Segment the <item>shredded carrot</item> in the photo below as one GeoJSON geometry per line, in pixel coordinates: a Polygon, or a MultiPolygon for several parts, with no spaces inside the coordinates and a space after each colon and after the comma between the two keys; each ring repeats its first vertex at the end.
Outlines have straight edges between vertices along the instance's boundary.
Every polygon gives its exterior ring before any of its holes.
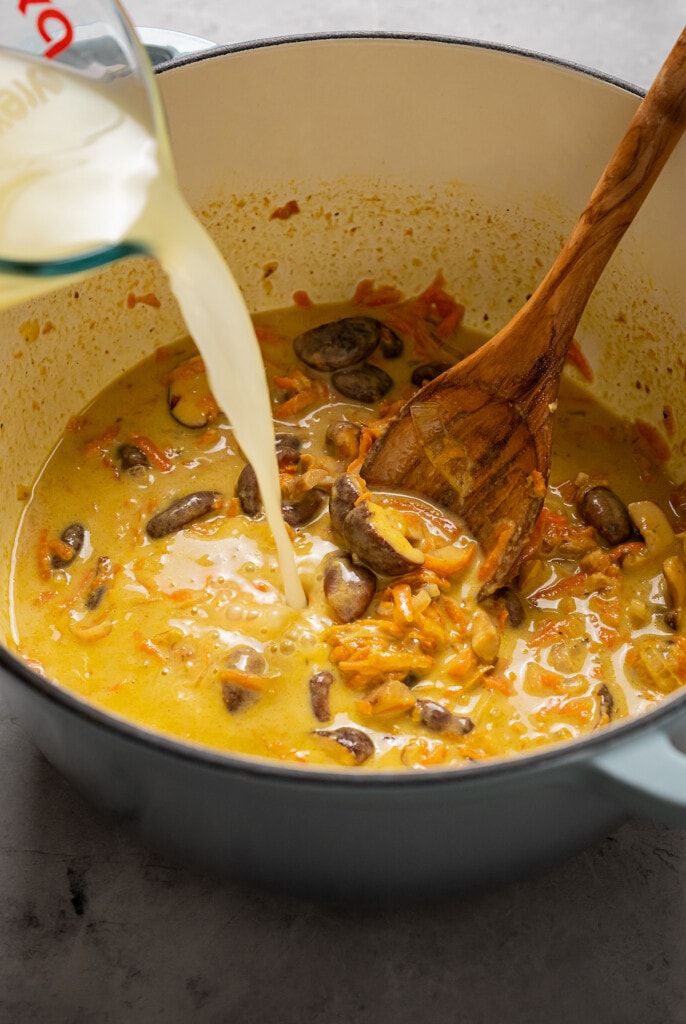
{"type": "Polygon", "coordinates": [[[51,554],[48,529],[42,529],[38,538],[37,551],[38,571],[41,578],[46,579],[50,578],[52,569],[51,554]]]}
{"type": "Polygon", "coordinates": [[[353,305],[372,307],[371,306],[389,305],[402,301],[402,294],[395,287],[388,285],[383,285],[376,288],[372,279],[365,279],[360,281],[356,288],[351,301],[353,305]]]}
{"type": "Polygon", "coordinates": [[[495,537],[493,545],[486,555],[479,568],[478,573],[478,579],[483,582],[490,579],[496,571],[513,533],[515,528],[514,522],[507,520],[502,520],[495,525],[494,533],[495,537]]]}
{"type": "Polygon", "coordinates": [[[665,405],[663,409],[663,421],[667,435],[671,438],[675,436],[677,427],[675,414],[672,405],[665,405]]]}
{"type": "Polygon", "coordinates": [[[542,620],[533,634],[528,640],[528,645],[532,647],[542,647],[566,637],[573,637],[577,633],[573,619],[567,618],[558,619],[548,618],[542,620]]]}
{"type": "Polygon", "coordinates": [[[482,684],[485,689],[498,692],[506,696],[514,695],[515,691],[512,681],[502,674],[494,672],[488,672],[483,675],[482,680],[482,684]]]}
{"type": "Polygon", "coordinates": [[[362,466],[374,442],[375,438],[373,431],[364,426],[360,435],[358,453],[355,459],[351,462],[347,468],[347,472],[354,475],[358,473],[362,466]]]}
{"type": "Polygon", "coordinates": [[[534,713],[535,717],[544,719],[553,716],[576,718],[581,724],[585,724],[594,719],[597,713],[594,699],[590,697],[569,698],[559,697],[549,697],[534,713]]]}
{"type": "Polygon", "coordinates": [[[294,370],[288,374],[274,378],[274,385],[285,390],[288,397],[274,410],[274,414],[277,418],[294,415],[314,404],[324,402],[328,395],[328,388],[323,380],[310,378],[300,370],[294,370]]]}
{"type": "Polygon", "coordinates": [[[166,597],[177,603],[184,603],[198,600],[198,596],[197,592],[189,589],[177,589],[172,591],[166,592],[166,597]]]}
{"type": "Polygon", "coordinates": [[[533,470],[531,474],[532,486],[533,493],[536,497],[545,498],[547,492],[547,488],[545,480],[542,474],[537,470],[533,470]]]}
{"type": "Polygon", "coordinates": [[[424,567],[435,572],[438,576],[450,577],[463,572],[472,562],[476,549],[476,544],[471,544],[463,548],[458,548],[452,545],[445,547],[433,552],[425,554],[424,567]]]}
{"type": "Polygon", "coordinates": [[[436,327],[435,332],[438,337],[443,339],[447,337],[458,328],[461,323],[464,316],[464,307],[456,304],[443,318],[436,327]]]}
{"type": "Polygon", "coordinates": [[[198,445],[209,445],[215,443],[219,438],[219,432],[214,428],[208,428],[198,435],[197,439],[198,445]]]}
{"type": "Polygon", "coordinates": [[[270,328],[259,325],[255,325],[255,333],[260,344],[282,344],[284,340],[284,336],[278,332],[270,328]]]}
{"type": "Polygon", "coordinates": [[[167,658],[151,640],[138,631],[134,631],[134,642],[136,649],[151,656],[157,661],[161,663],[166,663],[167,658]]]}
{"type": "Polygon", "coordinates": [[[83,416],[74,416],[69,418],[66,428],[67,432],[77,433],[84,429],[88,422],[87,418],[83,416]]]}
{"type": "Polygon", "coordinates": [[[293,294],[292,298],[295,305],[302,308],[306,308],[312,306],[312,301],[306,291],[302,290],[296,290],[293,294]]]}
{"type": "Polygon", "coordinates": [[[316,404],[322,397],[322,390],[326,391],[326,387],[321,381],[313,382],[312,387],[294,394],[274,409],[274,414],[276,418],[289,417],[297,414],[303,411],[312,405],[316,404]]]}
{"type": "Polygon", "coordinates": [[[621,619],[621,612],[619,600],[615,595],[609,598],[599,596],[596,593],[589,598],[589,608],[596,613],[606,625],[614,629],[618,629],[621,619]]]}
{"type": "Polygon", "coordinates": [[[543,671],[539,674],[538,681],[541,687],[559,693],[564,691],[564,681],[562,677],[556,673],[547,671],[543,671]]]}
{"type": "Polygon", "coordinates": [[[466,612],[454,599],[446,597],[443,601],[446,613],[451,621],[458,629],[462,636],[466,636],[469,630],[470,620],[466,612]]]}
{"type": "Polygon", "coordinates": [[[607,555],[611,562],[620,562],[628,555],[637,555],[645,549],[645,543],[642,541],[630,541],[616,546],[608,551],[607,555]]]}
{"type": "Polygon", "coordinates": [[[290,373],[273,378],[273,385],[287,391],[294,392],[299,392],[307,389],[312,385],[312,380],[299,370],[295,370],[290,373]]]}
{"type": "Polygon", "coordinates": [[[340,662],[339,666],[342,671],[373,675],[379,672],[383,673],[392,672],[405,672],[413,670],[427,671],[433,666],[436,660],[431,656],[409,651],[377,651],[366,657],[362,657],[358,660],[353,658],[340,662]]]}
{"type": "Polygon", "coordinates": [[[198,355],[190,358],[182,362],[163,377],[163,383],[167,384],[182,381],[190,380],[205,374],[205,366],[202,357],[198,355]]]}
{"type": "Polygon", "coordinates": [[[131,435],[130,441],[144,452],[151,464],[161,472],[170,472],[174,467],[174,462],[150,439],[141,435],[131,435]]]}
{"type": "Polygon", "coordinates": [[[329,627],[324,634],[325,638],[343,642],[347,640],[354,641],[364,640],[365,638],[374,639],[379,638],[383,639],[383,634],[388,634],[392,637],[402,636],[402,631],[399,626],[382,619],[374,618],[367,618],[355,622],[329,627]]]}
{"type": "Polygon", "coordinates": [[[101,435],[90,440],[83,445],[83,453],[86,458],[100,457],[111,447],[119,432],[120,424],[114,423],[107,427],[101,435]]]}
{"type": "Polygon", "coordinates": [[[265,681],[264,677],[259,676],[244,672],[238,669],[225,668],[219,671],[218,675],[221,682],[225,682],[234,683],[244,688],[256,691],[262,691],[265,687],[265,681]]]}
{"type": "Polygon", "coordinates": [[[542,589],[536,592],[532,595],[531,600],[535,601],[539,599],[543,599],[547,600],[556,598],[565,594],[573,593],[577,592],[580,586],[584,587],[588,580],[588,574],[579,570],[560,580],[548,587],[542,589]]]}
{"type": "Polygon", "coordinates": [[[572,522],[569,516],[564,513],[554,511],[544,506],[541,511],[528,541],[520,557],[521,565],[535,555],[548,554],[555,548],[565,549],[571,553],[577,553],[597,546],[593,527],[580,525],[572,522]]]}
{"type": "Polygon", "coordinates": [[[459,749],[460,753],[466,758],[475,761],[480,761],[484,760],[490,756],[490,751],[486,751],[470,744],[460,744],[459,749]]]}
{"type": "Polygon", "coordinates": [[[648,449],[647,455],[660,463],[667,462],[671,455],[671,448],[667,441],[662,437],[654,426],[642,420],[638,419],[633,423],[632,439],[637,445],[642,445],[648,449]]]}
{"type": "Polygon", "coordinates": [[[582,351],[577,341],[573,339],[569,347],[566,358],[566,362],[576,367],[587,382],[593,382],[593,371],[588,361],[582,351]]]}
{"type": "Polygon", "coordinates": [[[405,760],[405,751],[410,759],[410,763],[415,763],[426,766],[431,766],[441,764],[446,761],[448,754],[448,750],[445,743],[439,740],[428,739],[424,737],[420,737],[413,740],[404,747],[403,756],[403,760],[405,760]]]}
{"type": "Polygon", "coordinates": [[[464,306],[457,302],[446,290],[443,275],[439,272],[432,283],[419,295],[405,302],[400,303],[387,314],[386,321],[388,325],[399,333],[409,336],[414,342],[416,355],[421,357],[438,351],[441,347],[441,343],[459,327],[464,317],[464,306]]]}
{"type": "Polygon", "coordinates": [[[463,678],[473,669],[476,664],[476,656],[470,647],[465,647],[448,663],[446,670],[447,674],[452,678],[459,679],[463,678]]]}

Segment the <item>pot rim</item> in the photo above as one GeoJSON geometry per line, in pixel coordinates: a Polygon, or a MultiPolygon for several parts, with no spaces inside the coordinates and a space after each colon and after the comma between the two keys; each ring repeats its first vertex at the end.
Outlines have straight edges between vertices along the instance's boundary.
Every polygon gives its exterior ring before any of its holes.
{"type": "MultiPolygon", "coordinates": [[[[425,772],[386,770],[373,771],[357,768],[331,768],[315,765],[301,765],[225,751],[182,740],[150,729],[103,709],[40,675],[0,643],[0,668],[71,715],[84,718],[93,726],[116,734],[120,739],[154,749],[165,756],[195,763],[210,770],[228,770],[235,774],[270,778],[278,782],[298,781],[313,786],[362,786],[366,789],[484,783],[505,778],[588,759],[594,753],[635,736],[637,731],[661,727],[686,707],[686,692],[669,697],[648,712],[614,724],[599,732],[570,741],[564,741],[513,756],[498,758],[462,767],[431,768],[425,772]]],[[[163,74],[197,62],[247,51],[333,40],[374,41],[394,40],[449,45],[513,55],[560,67],[617,87],[637,97],[644,96],[645,90],[607,73],[564,59],[519,47],[468,38],[416,33],[361,31],[302,34],[236,42],[185,54],[163,64],[155,73],[163,74]]]]}
{"type": "Polygon", "coordinates": [[[302,33],[221,44],[209,44],[207,49],[181,55],[154,69],[158,76],[186,65],[235,53],[279,46],[336,40],[371,41],[400,41],[443,44],[471,49],[479,49],[518,56],[567,69],[615,86],[638,97],[645,96],[645,89],[618,77],[572,60],[509,44],[452,35],[390,31],[359,30],[316,33],[302,33]]]}

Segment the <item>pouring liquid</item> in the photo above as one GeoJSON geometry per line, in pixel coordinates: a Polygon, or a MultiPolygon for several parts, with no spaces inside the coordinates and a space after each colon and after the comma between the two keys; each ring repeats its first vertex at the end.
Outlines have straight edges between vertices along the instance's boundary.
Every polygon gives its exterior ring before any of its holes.
{"type": "MultiPolygon", "coordinates": [[[[294,553],[281,513],[281,499],[270,402],[260,350],[249,314],[237,285],[216,246],[195,217],[179,191],[163,139],[161,143],[127,104],[126,83],[108,83],[106,90],[63,68],[2,51],[0,55],[0,89],[6,101],[0,110],[0,255],[15,261],[55,261],[101,247],[128,242],[156,256],[167,274],[188,329],[202,355],[215,399],[229,418],[238,444],[256,472],[265,512],[276,546],[286,599],[293,608],[303,608],[307,602],[297,572],[294,553]]],[[[55,288],[56,278],[0,273],[0,309],[37,296],[55,288]]]]}

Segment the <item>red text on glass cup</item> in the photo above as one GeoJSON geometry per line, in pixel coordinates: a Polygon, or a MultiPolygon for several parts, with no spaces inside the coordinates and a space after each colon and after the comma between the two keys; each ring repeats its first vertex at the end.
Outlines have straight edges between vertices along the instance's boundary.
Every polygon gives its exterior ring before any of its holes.
{"type": "Polygon", "coordinates": [[[73,40],[74,34],[72,23],[64,13],[56,7],[52,5],[51,0],[19,0],[18,9],[23,16],[32,13],[36,13],[36,26],[42,38],[48,45],[43,54],[46,58],[51,59],[55,57],[69,46],[73,40]],[[35,5],[39,5],[42,9],[37,12],[27,10],[35,5]]]}

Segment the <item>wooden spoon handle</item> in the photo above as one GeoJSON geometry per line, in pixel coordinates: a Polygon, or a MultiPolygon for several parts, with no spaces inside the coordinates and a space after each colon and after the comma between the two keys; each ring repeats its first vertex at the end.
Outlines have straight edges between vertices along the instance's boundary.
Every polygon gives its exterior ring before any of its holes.
{"type": "Polygon", "coordinates": [[[638,108],[627,130],[594,190],[588,203],[550,270],[520,314],[523,319],[555,316],[557,328],[550,339],[544,331],[537,331],[542,349],[546,349],[553,362],[564,359],[578,321],[603,270],[651,189],[686,127],[686,29],[685,27],[638,108]]]}

